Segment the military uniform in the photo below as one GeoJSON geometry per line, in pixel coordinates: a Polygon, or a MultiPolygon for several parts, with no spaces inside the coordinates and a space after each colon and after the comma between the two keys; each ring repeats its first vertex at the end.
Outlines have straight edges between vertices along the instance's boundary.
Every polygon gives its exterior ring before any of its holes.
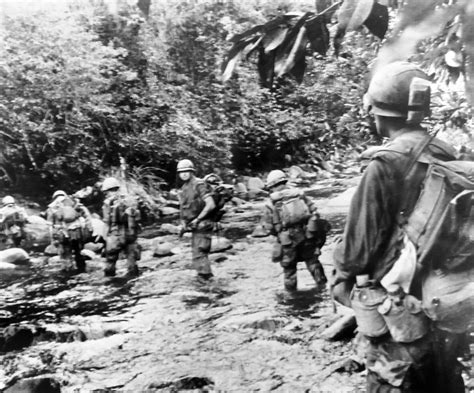
{"type": "Polygon", "coordinates": [[[90,239],[92,232],[91,215],[87,208],[83,205],[74,201],[68,197],[64,199],[53,201],[49,206],[46,214],[47,220],[52,223],[52,233],[53,241],[57,242],[59,251],[58,253],[61,259],[68,261],[73,255],[76,264],[77,272],[85,272],[85,259],[81,252],[85,243],[90,239]]]}
{"type": "MultiPolygon", "coordinates": [[[[403,245],[402,219],[412,210],[420,192],[422,182],[426,172],[426,166],[416,163],[415,171],[410,171],[410,176],[406,177],[406,169],[413,162],[414,148],[429,137],[426,131],[419,129],[408,129],[374,154],[352,199],[343,241],[336,249],[334,254],[336,271],[334,284],[336,295],[341,287],[351,288],[357,275],[369,274],[376,286],[392,267],[399,256],[403,245]]],[[[367,392],[464,392],[463,385],[453,352],[455,344],[446,345],[453,337],[432,328],[431,332],[414,342],[406,343],[395,342],[389,333],[377,338],[369,338],[369,346],[366,356],[366,365],[368,370],[367,385],[367,392]],[[451,359],[442,366],[435,359],[451,359]]],[[[454,160],[454,149],[435,138],[428,147],[427,152],[440,160],[454,160]]],[[[415,276],[409,293],[421,299],[421,278],[415,276]]]]}
{"type": "Polygon", "coordinates": [[[103,209],[103,219],[108,228],[105,253],[106,255],[106,265],[104,271],[106,276],[115,276],[116,270],[116,263],[119,257],[121,250],[125,252],[127,259],[127,274],[133,276],[138,275],[138,269],[137,262],[140,258],[140,248],[137,239],[141,217],[137,202],[133,197],[116,192],[104,200],[103,209]]]}
{"type": "Polygon", "coordinates": [[[26,222],[27,215],[25,209],[15,204],[5,206],[0,209],[0,222],[1,230],[6,239],[7,246],[11,245],[15,247],[19,247],[21,245],[21,241],[25,238],[24,226],[26,222]]]}
{"type": "Polygon", "coordinates": [[[326,277],[321,264],[319,261],[320,249],[324,244],[328,228],[324,227],[309,228],[308,224],[310,219],[314,222],[324,222],[324,225],[329,225],[324,221],[319,219],[316,206],[299,190],[286,188],[293,196],[302,199],[308,208],[311,217],[300,223],[288,227],[284,227],[278,205],[280,204],[271,197],[265,202],[265,209],[263,217],[263,226],[272,234],[276,236],[272,258],[274,262],[279,262],[283,269],[284,277],[284,284],[286,289],[294,291],[297,287],[297,264],[300,260],[305,262],[308,270],[318,285],[326,283],[326,277]]]}
{"type": "MultiPolygon", "coordinates": [[[[192,176],[189,181],[185,182],[181,188],[180,193],[180,210],[181,220],[188,224],[192,221],[197,218],[205,206],[205,199],[212,196],[212,191],[204,181],[196,177],[192,176]]],[[[212,271],[209,260],[208,255],[210,251],[212,234],[214,226],[214,222],[210,218],[205,218],[199,222],[195,228],[192,228],[192,258],[193,266],[199,275],[205,276],[212,275],[212,271]]]]}

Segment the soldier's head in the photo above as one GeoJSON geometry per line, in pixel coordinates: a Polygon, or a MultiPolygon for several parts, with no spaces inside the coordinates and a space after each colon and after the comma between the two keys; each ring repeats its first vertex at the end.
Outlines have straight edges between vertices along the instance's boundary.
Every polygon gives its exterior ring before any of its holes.
{"type": "Polygon", "coordinates": [[[286,183],[287,183],[288,179],[286,175],[283,171],[279,170],[272,170],[268,175],[267,177],[265,187],[270,191],[276,191],[282,188],[284,188],[286,183]]]}
{"type": "Polygon", "coordinates": [[[101,187],[101,191],[108,195],[118,192],[120,188],[120,184],[118,180],[114,177],[109,177],[105,179],[104,180],[101,187]]]}
{"type": "Polygon", "coordinates": [[[10,207],[14,205],[15,204],[15,200],[12,196],[8,195],[2,199],[2,207],[10,207]]]}
{"type": "Polygon", "coordinates": [[[364,98],[364,102],[375,118],[378,133],[384,136],[390,136],[388,133],[394,129],[400,129],[409,126],[418,126],[424,118],[430,114],[430,86],[429,77],[419,68],[415,65],[404,61],[397,61],[380,68],[374,75],[371,81],[367,92],[364,98]]]}
{"type": "Polygon", "coordinates": [[[58,190],[53,193],[52,198],[53,201],[63,201],[67,196],[66,192],[62,190],[58,190]]]}
{"type": "Polygon", "coordinates": [[[177,173],[180,179],[185,182],[190,180],[190,179],[193,175],[195,171],[195,168],[193,162],[188,159],[183,159],[178,162],[177,167],[177,173]]]}
{"type": "Polygon", "coordinates": [[[214,173],[209,173],[211,174],[206,175],[203,180],[209,184],[213,186],[217,186],[223,183],[223,180],[218,175],[214,173]]]}

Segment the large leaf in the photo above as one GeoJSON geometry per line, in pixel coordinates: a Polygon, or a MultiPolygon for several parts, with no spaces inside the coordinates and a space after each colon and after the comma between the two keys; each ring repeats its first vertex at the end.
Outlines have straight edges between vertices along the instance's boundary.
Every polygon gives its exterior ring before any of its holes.
{"type": "Polygon", "coordinates": [[[300,57],[305,55],[307,43],[308,41],[306,35],[306,28],[303,26],[301,26],[295,39],[291,46],[291,50],[287,53],[284,51],[280,52],[275,62],[275,73],[277,77],[279,77],[289,72],[294,67],[296,62],[300,57]]]}
{"type": "Polygon", "coordinates": [[[386,6],[376,3],[374,3],[370,14],[363,24],[368,28],[370,32],[379,38],[383,39],[388,28],[388,24],[389,18],[388,9],[386,6]]]}
{"type": "Polygon", "coordinates": [[[296,59],[293,67],[289,72],[290,75],[293,76],[298,83],[302,83],[304,75],[306,68],[306,59],[304,53],[301,55],[296,59]]]}
{"type": "Polygon", "coordinates": [[[325,22],[325,18],[321,16],[317,16],[312,18],[308,19],[305,25],[307,31],[307,35],[313,52],[317,52],[324,56],[329,48],[329,43],[330,39],[329,32],[325,22]]]}
{"type": "Polygon", "coordinates": [[[263,25],[257,25],[246,31],[240,34],[236,34],[228,41],[232,42],[237,43],[251,36],[261,32],[263,29],[263,25]]]}
{"type": "Polygon", "coordinates": [[[255,37],[251,37],[235,43],[229,52],[225,60],[222,65],[222,81],[227,81],[231,77],[236,65],[241,58],[248,49],[251,49],[255,42],[261,38],[257,36],[255,37]]]}
{"type": "Polygon", "coordinates": [[[371,12],[373,6],[374,0],[344,0],[344,1],[337,14],[338,22],[338,28],[348,31],[354,30],[360,27],[369,16],[371,12]]]}
{"type": "Polygon", "coordinates": [[[264,35],[262,43],[263,47],[266,53],[268,53],[272,51],[281,45],[284,41],[288,31],[288,27],[278,26],[264,35]]]}
{"type": "Polygon", "coordinates": [[[466,90],[467,94],[470,104],[474,106],[474,26],[473,22],[474,18],[474,2],[470,1],[472,2],[467,2],[465,11],[463,15],[463,27],[462,31],[465,49],[466,61],[465,67],[466,85],[466,90]]]}

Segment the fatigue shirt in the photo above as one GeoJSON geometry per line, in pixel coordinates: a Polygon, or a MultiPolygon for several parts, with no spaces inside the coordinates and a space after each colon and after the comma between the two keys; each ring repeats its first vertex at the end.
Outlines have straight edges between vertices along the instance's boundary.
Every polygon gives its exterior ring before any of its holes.
{"type": "MultiPolygon", "coordinates": [[[[342,242],[337,247],[334,254],[334,258],[336,270],[335,284],[344,281],[353,282],[356,275],[363,274],[368,274],[378,282],[390,269],[398,257],[403,245],[403,234],[400,224],[401,210],[405,210],[405,216],[408,217],[414,206],[421,190],[422,182],[427,170],[427,164],[416,163],[409,179],[405,177],[407,169],[415,157],[415,151],[421,141],[426,140],[429,136],[425,130],[407,130],[374,153],[370,162],[352,199],[342,242]]],[[[451,146],[437,139],[433,139],[424,152],[444,161],[456,159],[456,152],[451,146]]]]}
{"type": "Polygon", "coordinates": [[[0,221],[3,226],[7,229],[12,225],[16,225],[23,226],[26,221],[27,215],[25,209],[16,205],[10,206],[5,206],[0,209],[0,221]]]}
{"type": "Polygon", "coordinates": [[[71,223],[67,224],[61,220],[59,220],[56,213],[62,205],[64,201],[59,202],[55,201],[49,204],[46,214],[46,219],[51,222],[55,226],[66,226],[68,230],[69,228],[73,229],[77,227],[84,227],[89,229],[92,231],[91,215],[89,211],[85,206],[78,202],[74,202],[72,207],[77,211],[78,215],[77,219],[71,223]]]}
{"type": "MultiPolygon", "coordinates": [[[[270,232],[271,235],[276,235],[282,231],[282,226],[279,220],[278,213],[276,210],[276,206],[269,197],[265,203],[265,207],[264,212],[262,219],[262,224],[265,230],[270,232]]],[[[303,193],[302,198],[308,207],[312,215],[317,215],[317,208],[315,204],[303,193]]],[[[296,225],[300,229],[304,229],[305,224],[296,225]]],[[[289,189],[289,187],[285,187],[285,189],[289,189]]]]}
{"type": "Polygon", "coordinates": [[[208,185],[202,180],[196,177],[192,176],[189,181],[185,182],[182,186],[180,192],[180,213],[181,219],[188,223],[197,217],[201,212],[205,206],[205,199],[208,197],[212,197],[212,191],[208,185]]]}

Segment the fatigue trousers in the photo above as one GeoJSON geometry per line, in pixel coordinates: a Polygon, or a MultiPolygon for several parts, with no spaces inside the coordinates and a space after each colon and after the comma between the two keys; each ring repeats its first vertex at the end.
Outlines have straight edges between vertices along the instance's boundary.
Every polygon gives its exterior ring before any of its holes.
{"type": "Polygon", "coordinates": [[[64,238],[60,243],[58,249],[58,253],[60,258],[66,261],[70,261],[73,255],[75,261],[77,272],[81,273],[86,271],[86,266],[85,259],[81,252],[83,248],[83,243],[80,239],[76,239],[64,238]]]}
{"type": "Polygon", "coordinates": [[[191,245],[192,249],[192,263],[195,270],[197,271],[198,275],[207,276],[212,275],[212,271],[208,255],[210,251],[211,247],[211,243],[213,226],[212,222],[203,221],[199,225],[192,233],[191,245]]]}
{"type": "Polygon", "coordinates": [[[322,285],[327,282],[327,280],[322,266],[317,255],[315,253],[317,248],[313,242],[309,239],[305,239],[299,243],[281,246],[281,251],[280,264],[283,268],[284,282],[285,289],[290,290],[297,290],[297,263],[300,261],[304,261],[308,270],[318,286],[322,285]]]}
{"type": "Polygon", "coordinates": [[[367,382],[367,393],[465,393],[464,384],[461,374],[461,366],[457,360],[457,354],[459,354],[459,336],[437,330],[433,330],[422,338],[411,343],[399,343],[392,340],[390,335],[374,339],[369,339],[368,347],[366,352],[367,382]]]}
{"type": "Polygon", "coordinates": [[[137,236],[112,235],[106,237],[106,259],[104,271],[105,276],[115,276],[116,272],[116,263],[120,256],[120,252],[124,251],[127,259],[127,275],[134,276],[138,276],[138,271],[137,260],[139,260],[140,248],[137,242],[137,236]]]}

